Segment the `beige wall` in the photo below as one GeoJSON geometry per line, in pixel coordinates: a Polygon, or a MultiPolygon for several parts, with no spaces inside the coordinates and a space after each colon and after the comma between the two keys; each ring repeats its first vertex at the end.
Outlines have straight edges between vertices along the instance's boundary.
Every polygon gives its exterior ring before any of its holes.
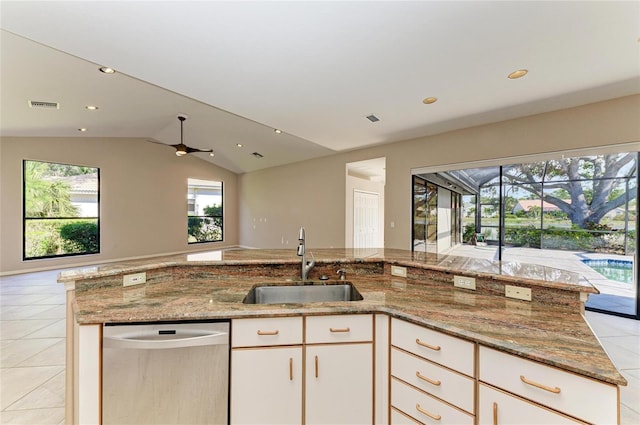
{"type": "Polygon", "coordinates": [[[98,263],[128,258],[238,245],[237,211],[237,175],[192,155],[177,158],[171,149],[139,139],[49,138],[0,138],[0,273],[4,274],[35,269],[58,268],[67,265],[98,263]],[[37,160],[99,167],[101,182],[101,254],[42,260],[22,261],[22,159],[37,160]],[[224,184],[224,242],[217,243],[188,245],[186,231],[186,201],[187,181],[188,177],[211,180],[222,180],[224,184]]]}
{"type": "Polygon", "coordinates": [[[308,247],[338,247],[344,245],[345,235],[345,163],[386,156],[385,215],[385,247],[411,249],[411,168],[459,163],[613,145],[640,141],[640,94],[589,105],[490,124],[412,140],[363,149],[246,174],[239,176],[240,244],[246,246],[266,248],[285,247],[295,248],[297,229],[301,224],[306,226],[308,247]]]}

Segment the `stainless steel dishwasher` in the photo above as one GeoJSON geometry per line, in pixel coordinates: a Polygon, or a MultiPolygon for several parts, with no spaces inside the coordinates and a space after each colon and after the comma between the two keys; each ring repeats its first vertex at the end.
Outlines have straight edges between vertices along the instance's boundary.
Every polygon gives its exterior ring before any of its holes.
{"type": "Polygon", "coordinates": [[[229,322],[198,322],[194,323],[181,323],[114,325],[106,324],[103,328],[102,411],[103,424],[228,424],[229,340],[229,322]]]}

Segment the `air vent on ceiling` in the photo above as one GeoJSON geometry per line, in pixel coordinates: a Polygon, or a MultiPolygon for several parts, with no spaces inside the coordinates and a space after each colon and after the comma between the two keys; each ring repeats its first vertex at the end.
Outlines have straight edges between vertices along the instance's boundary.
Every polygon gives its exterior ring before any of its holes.
{"type": "Polygon", "coordinates": [[[252,155],[257,158],[263,158],[263,155],[258,152],[253,152],[252,155]]]}
{"type": "Polygon", "coordinates": [[[380,121],[380,119],[376,116],[373,114],[366,116],[366,120],[367,119],[373,123],[380,121]]]}
{"type": "Polygon", "coordinates": [[[59,103],[55,102],[33,101],[30,100],[28,103],[30,108],[47,109],[59,109],[60,106],[59,103]]]}

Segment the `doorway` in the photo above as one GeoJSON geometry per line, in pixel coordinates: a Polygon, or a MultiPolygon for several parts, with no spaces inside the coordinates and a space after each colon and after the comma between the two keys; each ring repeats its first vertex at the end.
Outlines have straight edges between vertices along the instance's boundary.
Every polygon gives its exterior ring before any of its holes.
{"type": "Polygon", "coordinates": [[[384,194],[386,175],[386,159],[382,158],[346,163],[345,236],[345,247],[361,249],[384,248],[384,194]]]}

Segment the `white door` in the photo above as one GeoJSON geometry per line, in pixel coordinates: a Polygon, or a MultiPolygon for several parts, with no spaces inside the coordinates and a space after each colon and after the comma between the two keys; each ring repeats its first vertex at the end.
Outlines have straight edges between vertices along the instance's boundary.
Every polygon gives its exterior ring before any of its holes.
{"type": "Polygon", "coordinates": [[[302,420],[302,347],[279,347],[259,349],[232,350],[232,358],[230,420],[230,424],[267,424],[300,424],[302,420]]]}
{"type": "Polygon", "coordinates": [[[354,190],[354,240],[353,247],[357,249],[360,248],[380,248],[381,246],[379,235],[379,194],[377,193],[354,190]]]}
{"type": "Polygon", "coordinates": [[[359,344],[335,344],[311,346],[306,346],[306,404],[305,423],[309,425],[346,424],[369,424],[373,422],[373,355],[371,342],[359,344]]]}

